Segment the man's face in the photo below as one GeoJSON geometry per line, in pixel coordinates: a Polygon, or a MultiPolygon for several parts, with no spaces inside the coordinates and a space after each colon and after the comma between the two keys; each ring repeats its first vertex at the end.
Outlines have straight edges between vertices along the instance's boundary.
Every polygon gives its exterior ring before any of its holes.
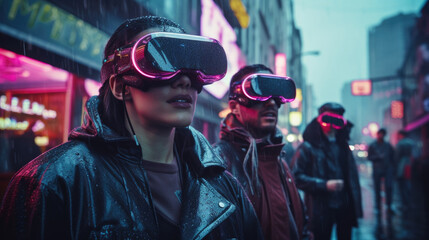
{"type": "MultiPolygon", "coordinates": [[[[235,115],[238,120],[253,137],[258,138],[264,137],[272,133],[275,129],[277,124],[278,116],[278,110],[280,106],[273,98],[266,101],[262,101],[248,100],[253,102],[252,104],[245,106],[240,104],[235,100],[230,100],[230,104],[231,112],[235,115]]],[[[265,71],[261,71],[261,73],[270,73],[265,71]]]]}
{"type": "Polygon", "coordinates": [[[337,130],[335,129],[330,125],[332,124],[322,123],[324,122],[319,122],[320,126],[321,126],[322,130],[325,134],[330,134],[328,133],[334,132],[337,130]]]}
{"type": "Polygon", "coordinates": [[[377,132],[377,140],[381,141],[384,140],[385,134],[383,132],[379,132],[378,134],[377,132]]]}
{"type": "MultiPolygon", "coordinates": [[[[240,104],[238,100],[230,100],[229,105],[232,113],[250,134],[255,138],[260,138],[265,137],[274,132],[276,128],[278,117],[278,111],[281,105],[281,103],[273,98],[269,99],[266,101],[261,101],[251,100],[247,98],[250,104],[240,104]]],[[[270,74],[269,71],[264,70],[256,73],[270,74]]],[[[250,73],[242,78],[244,79],[249,75],[254,73],[250,73]]]]}
{"type": "Polygon", "coordinates": [[[236,106],[238,114],[234,114],[240,122],[252,135],[257,135],[253,137],[259,138],[267,135],[271,133],[275,130],[277,124],[278,114],[278,110],[279,108],[276,103],[272,98],[264,102],[260,102],[248,107],[238,104],[236,106]]]}
{"type": "Polygon", "coordinates": [[[346,121],[343,117],[343,116],[335,112],[330,111],[326,111],[318,115],[317,120],[321,127],[323,132],[327,134],[335,133],[337,130],[342,128],[346,125],[346,121]]]}

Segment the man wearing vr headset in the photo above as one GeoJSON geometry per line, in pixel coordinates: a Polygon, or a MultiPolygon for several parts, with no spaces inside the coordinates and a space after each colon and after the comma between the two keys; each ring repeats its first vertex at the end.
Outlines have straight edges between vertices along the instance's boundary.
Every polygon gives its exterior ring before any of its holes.
{"type": "Polygon", "coordinates": [[[281,105],[294,99],[296,92],[295,84],[291,78],[273,75],[271,70],[263,65],[251,65],[243,68],[234,75],[231,80],[229,98],[229,107],[231,111],[221,123],[220,141],[215,145],[215,149],[228,165],[228,170],[239,180],[246,191],[256,211],[264,234],[265,239],[308,239],[312,236],[307,230],[305,211],[290,170],[286,162],[281,132],[276,128],[278,112],[281,105]]]}
{"type": "Polygon", "coordinates": [[[336,223],[337,236],[338,240],[351,239],[352,227],[357,227],[357,219],[362,217],[361,195],[360,186],[356,164],[348,144],[349,134],[353,124],[343,117],[345,110],[340,104],[334,103],[326,103],[319,108],[319,116],[312,120],[303,133],[304,142],[298,147],[291,164],[295,175],[297,186],[305,192],[305,202],[307,207],[310,220],[310,229],[313,233],[316,240],[330,240],[333,226],[336,223]]]}
{"type": "Polygon", "coordinates": [[[72,131],[67,142],[43,154],[22,168],[12,179],[0,209],[0,236],[4,239],[226,239],[259,239],[263,238],[254,210],[239,183],[225,170],[225,166],[203,135],[189,126],[194,116],[197,94],[204,85],[221,79],[226,73],[226,54],[216,40],[198,36],[183,34],[184,30],[177,24],[164,18],[149,16],[129,20],[119,26],[106,45],[101,73],[102,86],[99,95],[88,99],[83,126],[72,131]]]}

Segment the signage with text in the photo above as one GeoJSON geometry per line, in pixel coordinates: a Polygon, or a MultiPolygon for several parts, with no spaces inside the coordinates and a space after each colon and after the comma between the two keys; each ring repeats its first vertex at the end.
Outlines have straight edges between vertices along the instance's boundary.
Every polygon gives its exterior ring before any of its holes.
{"type": "Polygon", "coordinates": [[[404,115],[404,109],[402,101],[392,101],[391,104],[391,117],[397,119],[402,119],[404,115]]]}
{"type": "Polygon", "coordinates": [[[351,82],[351,89],[352,95],[357,96],[364,96],[371,95],[372,91],[372,84],[371,80],[356,80],[351,82]]]}
{"type": "Polygon", "coordinates": [[[68,58],[72,58],[84,64],[97,69],[101,67],[103,49],[108,39],[108,35],[102,31],[71,14],[63,10],[48,2],[39,0],[4,0],[0,2],[0,31],[43,48],[53,51],[68,58]]]}

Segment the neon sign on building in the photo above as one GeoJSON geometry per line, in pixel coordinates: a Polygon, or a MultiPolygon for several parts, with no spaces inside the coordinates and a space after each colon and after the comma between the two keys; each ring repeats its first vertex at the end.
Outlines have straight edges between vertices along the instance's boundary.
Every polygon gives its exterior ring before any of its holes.
{"type": "Polygon", "coordinates": [[[277,53],[275,56],[275,71],[276,75],[285,76],[286,76],[287,68],[287,61],[286,54],[282,53],[277,53]]]}
{"type": "Polygon", "coordinates": [[[246,60],[236,42],[237,38],[235,32],[223,15],[222,12],[216,4],[211,0],[201,0],[202,9],[201,20],[201,35],[204,36],[213,38],[219,41],[223,47],[226,53],[228,61],[228,69],[226,75],[222,80],[210,85],[203,87],[214,96],[221,99],[229,89],[229,83],[232,75],[238,71],[240,67],[246,65],[246,60]]]}
{"type": "Polygon", "coordinates": [[[20,101],[17,97],[12,97],[11,102],[9,105],[7,102],[7,98],[5,95],[1,95],[0,98],[0,109],[11,112],[28,114],[29,115],[36,115],[41,116],[45,119],[55,119],[57,115],[57,113],[55,110],[45,109],[45,106],[35,101],[32,102],[28,99],[21,100],[23,101],[19,105],[20,101]]]}
{"type": "Polygon", "coordinates": [[[371,95],[372,91],[372,84],[371,80],[355,80],[351,82],[351,89],[352,95],[357,96],[366,96],[371,95]]]}
{"type": "Polygon", "coordinates": [[[0,117],[0,130],[25,130],[28,128],[29,124],[29,122],[25,120],[20,122],[13,118],[4,118],[0,117]]]}

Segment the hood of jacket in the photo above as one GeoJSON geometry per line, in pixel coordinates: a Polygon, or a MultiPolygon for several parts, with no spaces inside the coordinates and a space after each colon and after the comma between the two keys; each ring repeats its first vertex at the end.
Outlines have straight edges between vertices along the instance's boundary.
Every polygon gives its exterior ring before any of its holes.
{"type": "MultiPolygon", "coordinates": [[[[78,140],[96,143],[108,143],[116,147],[117,151],[126,155],[126,159],[133,161],[140,161],[141,157],[141,150],[139,146],[136,146],[134,139],[130,136],[122,136],[103,123],[98,110],[99,103],[100,99],[96,96],[92,96],[87,102],[85,108],[85,113],[82,126],[76,128],[72,130],[69,136],[69,140],[78,140]]],[[[198,131],[191,126],[188,127],[176,128],[175,137],[175,143],[180,153],[192,154],[188,161],[192,161],[191,165],[197,173],[203,173],[207,167],[219,167],[221,170],[226,169],[226,166],[217,154],[214,152],[206,138],[198,131]]]]}
{"type": "Polygon", "coordinates": [[[258,158],[258,151],[265,151],[266,154],[278,156],[284,145],[282,142],[283,137],[280,131],[277,128],[274,133],[267,136],[267,137],[259,139],[255,139],[243,126],[235,117],[231,112],[221,123],[220,135],[220,139],[231,143],[237,147],[244,149],[248,149],[242,161],[243,169],[252,195],[254,194],[259,185],[258,168],[258,160],[262,160],[258,158]]]}

